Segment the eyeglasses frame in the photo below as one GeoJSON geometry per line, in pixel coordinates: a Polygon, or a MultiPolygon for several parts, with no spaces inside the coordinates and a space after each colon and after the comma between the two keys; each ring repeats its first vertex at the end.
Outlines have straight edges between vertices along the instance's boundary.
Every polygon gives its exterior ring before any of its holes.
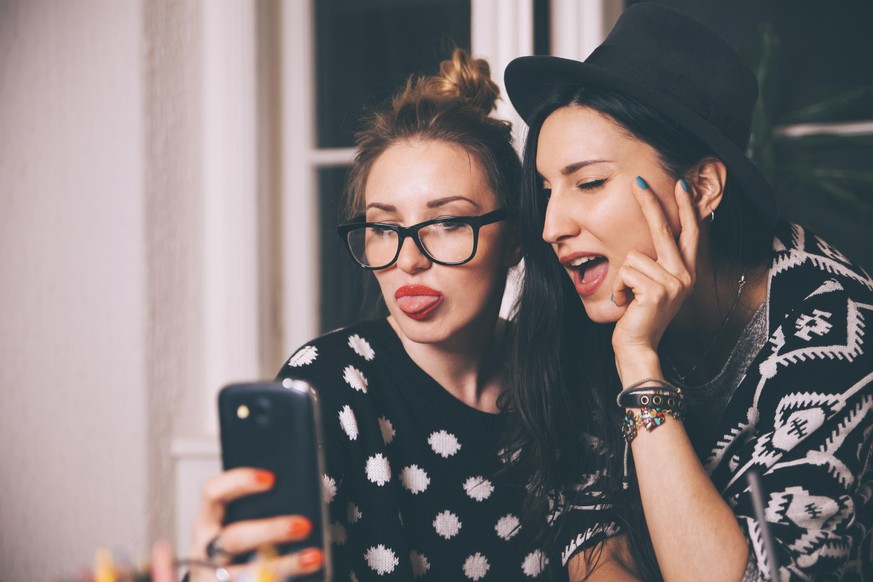
{"type": "Polygon", "coordinates": [[[509,218],[509,214],[506,208],[501,208],[479,216],[453,216],[436,218],[406,227],[398,225],[379,222],[366,222],[361,215],[354,221],[337,226],[337,231],[347,251],[354,261],[363,268],[369,270],[380,270],[388,268],[395,264],[398,259],[404,243],[407,237],[412,239],[421,253],[434,263],[446,266],[458,266],[470,262],[476,255],[478,248],[479,231],[482,226],[499,222],[509,218]],[[468,258],[462,261],[450,262],[441,261],[433,257],[426,249],[420,239],[418,234],[421,229],[432,225],[446,222],[463,223],[473,228],[473,246],[471,254],[468,258]],[[355,256],[348,240],[348,233],[355,229],[375,226],[396,232],[399,238],[396,252],[392,260],[383,266],[374,267],[362,264],[355,256]]]}

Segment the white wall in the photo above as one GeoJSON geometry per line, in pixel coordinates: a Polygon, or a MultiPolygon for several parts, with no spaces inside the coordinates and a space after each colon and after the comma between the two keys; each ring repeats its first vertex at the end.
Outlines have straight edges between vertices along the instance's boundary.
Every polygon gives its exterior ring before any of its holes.
{"type": "Polygon", "coordinates": [[[202,431],[202,426],[186,426],[203,399],[189,393],[201,368],[200,258],[202,186],[200,162],[200,73],[199,2],[124,0],[0,0],[0,581],[40,580],[71,573],[91,562],[97,546],[122,549],[135,558],[144,555],[154,537],[171,537],[173,522],[172,473],[169,444],[174,430],[202,431]]]}

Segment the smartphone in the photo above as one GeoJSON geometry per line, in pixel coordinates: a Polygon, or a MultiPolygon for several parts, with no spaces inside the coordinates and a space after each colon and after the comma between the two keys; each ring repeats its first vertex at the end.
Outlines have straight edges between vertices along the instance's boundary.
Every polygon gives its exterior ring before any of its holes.
{"type": "MultiPolygon", "coordinates": [[[[309,547],[319,547],[325,554],[325,567],[319,575],[305,580],[330,580],[329,542],[327,538],[326,509],[323,504],[322,488],[323,460],[321,456],[319,422],[315,392],[309,382],[285,379],[284,383],[272,382],[231,384],[220,391],[218,402],[223,466],[225,470],[241,466],[269,470],[276,476],[272,490],[237,499],[227,505],[225,523],[292,514],[305,516],[311,521],[313,529],[309,539],[282,545],[276,549],[283,554],[309,547]]],[[[243,562],[252,556],[240,556],[237,561],[243,562]]]]}

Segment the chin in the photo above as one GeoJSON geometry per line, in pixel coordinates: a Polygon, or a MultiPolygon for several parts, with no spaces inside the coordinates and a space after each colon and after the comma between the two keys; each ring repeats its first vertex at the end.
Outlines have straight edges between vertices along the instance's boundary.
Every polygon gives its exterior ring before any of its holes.
{"type": "Polygon", "coordinates": [[[582,303],[587,315],[592,322],[600,324],[615,323],[625,312],[628,307],[621,307],[617,306],[608,299],[600,300],[586,300],[582,299],[582,303]]]}

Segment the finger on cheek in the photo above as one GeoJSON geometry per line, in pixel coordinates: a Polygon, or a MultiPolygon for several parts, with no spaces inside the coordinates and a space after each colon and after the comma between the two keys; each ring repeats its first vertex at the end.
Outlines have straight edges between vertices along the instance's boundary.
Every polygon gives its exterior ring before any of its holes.
{"type": "Polygon", "coordinates": [[[614,289],[612,295],[611,293],[610,299],[616,306],[621,307],[625,306],[629,300],[629,290],[626,288],[622,288],[620,289],[614,289]]]}

